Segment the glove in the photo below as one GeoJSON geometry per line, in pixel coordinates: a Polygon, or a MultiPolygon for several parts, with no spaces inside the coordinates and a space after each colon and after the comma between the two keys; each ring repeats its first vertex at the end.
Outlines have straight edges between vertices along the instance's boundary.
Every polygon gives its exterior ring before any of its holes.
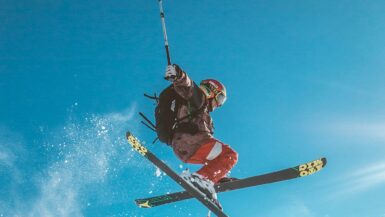
{"type": "Polygon", "coordinates": [[[178,73],[174,65],[168,65],[166,68],[165,75],[165,79],[171,82],[173,82],[179,78],[180,78],[180,73],[178,73]]]}

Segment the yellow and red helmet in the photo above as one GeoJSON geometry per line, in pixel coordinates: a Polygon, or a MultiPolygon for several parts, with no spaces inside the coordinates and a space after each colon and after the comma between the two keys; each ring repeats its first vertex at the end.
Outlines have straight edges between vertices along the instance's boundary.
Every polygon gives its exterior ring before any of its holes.
{"type": "Polygon", "coordinates": [[[212,79],[207,79],[202,81],[201,80],[200,86],[207,98],[208,99],[214,99],[216,103],[217,107],[218,107],[222,106],[225,102],[227,98],[226,89],[224,85],[220,82],[216,80],[212,79]]]}

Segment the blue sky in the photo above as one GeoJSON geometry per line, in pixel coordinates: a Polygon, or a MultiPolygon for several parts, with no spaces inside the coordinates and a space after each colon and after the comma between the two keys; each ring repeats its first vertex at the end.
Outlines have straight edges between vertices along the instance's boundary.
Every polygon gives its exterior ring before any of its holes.
{"type": "MultiPolygon", "coordinates": [[[[385,91],[385,15],[385,2],[360,0],[324,1],[185,1],[165,0],[164,5],[172,61],[181,65],[197,83],[203,78],[216,78],[227,86],[229,96],[225,106],[213,113],[217,138],[232,146],[239,154],[239,161],[230,175],[237,177],[244,177],[282,169],[325,156],[329,161],[328,166],[320,173],[304,178],[221,194],[220,199],[229,216],[304,217],[385,217],[383,197],[385,190],[385,103],[383,99],[385,91]]],[[[179,187],[131,149],[124,139],[126,129],[135,132],[161,158],[178,171],[188,167],[194,170],[198,167],[180,163],[167,146],[150,144],[155,135],[139,124],[138,110],[152,115],[154,105],[141,94],[158,92],[168,84],[162,77],[166,63],[157,1],[140,0],[122,1],[55,1],[51,0],[17,1],[4,0],[0,5],[0,216],[152,216],[157,217],[204,216],[208,211],[197,202],[192,200],[152,209],[139,209],[133,204],[133,199],[177,191],[179,187]]]]}

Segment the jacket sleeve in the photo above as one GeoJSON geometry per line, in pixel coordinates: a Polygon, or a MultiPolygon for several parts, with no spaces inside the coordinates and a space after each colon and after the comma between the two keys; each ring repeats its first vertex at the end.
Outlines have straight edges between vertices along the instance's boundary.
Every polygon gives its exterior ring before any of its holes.
{"type": "Polygon", "coordinates": [[[178,95],[179,95],[184,99],[190,102],[191,105],[197,109],[199,109],[205,104],[206,98],[202,90],[196,84],[193,80],[191,80],[187,73],[182,70],[178,65],[174,64],[177,73],[181,75],[178,79],[174,81],[173,86],[174,84],[174,88],[178,95]]]}

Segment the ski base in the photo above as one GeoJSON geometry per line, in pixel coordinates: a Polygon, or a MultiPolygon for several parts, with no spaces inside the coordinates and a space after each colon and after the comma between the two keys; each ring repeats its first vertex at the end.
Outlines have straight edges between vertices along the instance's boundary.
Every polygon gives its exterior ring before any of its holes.
{"type": "MultiPolygon", "coordinates": [[[[317,172],[324,168],[327,162],[326,157],[303,164],[297,165],[297,166],[274,172],[265,174],[242,179],[239,179],[227,182],[215,184],[215,188],[217,193],[235,190],[266,184],[271,183],[307,176],[317,172]]],[[[179,201],[189,199],[193,197],[186,191],[181,191],[183,192],[179,192],[142,199],[135,200],[136,204],[140,207],[146,208],[150,208],[179,201]]]]}

